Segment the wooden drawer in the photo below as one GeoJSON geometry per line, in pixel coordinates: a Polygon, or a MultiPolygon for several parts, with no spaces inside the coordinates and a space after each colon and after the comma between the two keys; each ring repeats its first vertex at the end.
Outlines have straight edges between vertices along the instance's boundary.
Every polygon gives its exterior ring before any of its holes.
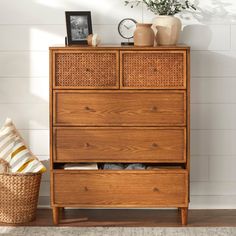
{"type": "Polygon", "coordinates": [[[53,205],[64,206],[91,207],[163,207],[182,207],[187,206],[188,202],[187,194],[188,188],[188,175],[186,170],[148,170],[130,171],[126,170],[122,171],[106,171],[102,170],[94,171],[62,171],[54,171],[53,176],[53,189],[54,193],[53,200],[53,205]]]}
{"type": "Polygon", "coordinates": [[[148,92],[138,91],[134,92],[128,91],[98,91],[94,92],[88,91],[54,91],[54,125],[65,126],[185,126],[186,122],[186,95],[185,91],[174,91],[170,92],[168,91],[164,92],[160,91],[146,91],[148,92]]]}
{"type": "Polygon", "coordinates": [[[174,162],[175,163],[182,163],[186,161],[186,155],[185,151],[186,147],[186,132],[185,128],[162,129],[154,128],[111,128],[113,129],[105,128],[54,128],[54,161],[57,162],[150,162],[159,163],[163,162],[168,163],[174,162]]]}
{"type": "Polygon", "coordinates": [[[54,73],[53,77],[54,79],[53,84],[54,88],[81,88],[85,89],[112,88],[119,88],[119,56],[118,51],[111,51],[107,50],[107,51],[65,51],[55,52],[53,56],[53,73],[54,73]]]}
{"type": "Polygon", "coordinates": [[[121,54],[121,88],[150,89],[186,89],[186,51],[122,51],[121,54]]]}

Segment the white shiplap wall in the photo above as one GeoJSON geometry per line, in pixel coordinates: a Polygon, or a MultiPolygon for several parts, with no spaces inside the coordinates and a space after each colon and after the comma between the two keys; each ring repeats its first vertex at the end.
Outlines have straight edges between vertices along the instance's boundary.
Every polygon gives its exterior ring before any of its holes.
{"type": "MultiPolygon", "coordinates": [[[[183,24],[183,30],[180,41],[189,44],[192,48],[192,72],[191,87],[192,91],[191,108],[191,124],[192,128],[191,137],[191,208],[236,208],[236,59],[236,0],[197,0],[198,10],[194,15],[189,13],[181,16],[183,24]]],[[[123,17],[132,17],[141,22],[150,22],[154,15],[141,6],[133,9],[123,6],[123,0],[20,0],[0,0],[0,120],[1,124],[6,117],[12,117],[16,124],[34,152],[48,167],[49,144],[48,83],[48,46],[58,44],[63,44],[65,33],[64,10],[88,10],[92,12],[93,28],[102,38],[103,43],[116,44],[121,40],[117,32],[117,24],[123,17]]],[[[49,173],[44,175],[40,193],[40,206],[47,206],[49,202],[49,173]]]]}

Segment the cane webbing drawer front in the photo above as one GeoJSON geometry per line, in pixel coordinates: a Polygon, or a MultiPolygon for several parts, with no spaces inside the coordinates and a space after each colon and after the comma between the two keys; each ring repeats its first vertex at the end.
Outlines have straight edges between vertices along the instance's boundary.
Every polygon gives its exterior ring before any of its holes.
{"type": "Polygon", "coordinates": [[[132,51],[128,52],[124,51],[126,52],[121,52],[121,65],[122,69],[121,76],[121,86],[124,88],[133,88],[140,89],[144,88],[157,89],[186,89],[186,55],[185,51],[132,51]]]}
{"type": "Polygon", "coordinates": [[[184,126],[186,123],[186,113],[185,115],[186,105],[185,100],[186,95],[186,91],[168,91],[164,92],[158,91],[137,92],[123,91],[106,91],[102,92],[98,91],[90,92],[92,91],[73,91],[55,91],[54,96],[54,124],[64,126],[66,125],[71,126],[177,126],[184,126]]]}
{"type": "Polygon", "coordinates": [[[186,195],[188,188],[188,184],[187,180],[188,176],[185,170],[135,171],[130,171],[126,170],[124,171],[72,171],[62,172],[58,171],[53,174],[55,204],[67,204],[68,206],[91,207],[154,207],[161,206],[176,207],[187,206],[188,202],[186,195]]]}
{"type": "Polygon", "coordinates": [[[118,52],[114,51],[103,51],[89,52],[83,51],[69,52],[65,52],[59,52],[55,53],[55,72],[54,70],[55,76],[54,86],[60,88],[66,88],[68,87],[93,89],[94,88],[119,88],[119,57],[118,52]]]}
{"type": "Polygon", "coordinates": [[[57,162],[135,162],[168,163],[184,163],[186,159],[186,132],[185,128],[174,128],[170,129],[166,128],[128,128],[123,128],[55,128],[54,131],[54,161],[57,162]]]}

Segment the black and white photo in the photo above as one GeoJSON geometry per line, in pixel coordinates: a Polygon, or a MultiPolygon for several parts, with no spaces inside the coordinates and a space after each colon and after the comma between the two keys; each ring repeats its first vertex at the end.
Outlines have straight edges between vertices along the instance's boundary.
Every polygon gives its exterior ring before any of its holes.
{"type": "Polygon", "coordinates": [[[76,44],[86,44],[87,42],[87,36],[90,34],[92,34],[92,27],[91,16],[91,12],[76,12],[72,11],[74,12],[66,12],[66,17],[67,33],[68,43],[69,45],[76,44]]]}

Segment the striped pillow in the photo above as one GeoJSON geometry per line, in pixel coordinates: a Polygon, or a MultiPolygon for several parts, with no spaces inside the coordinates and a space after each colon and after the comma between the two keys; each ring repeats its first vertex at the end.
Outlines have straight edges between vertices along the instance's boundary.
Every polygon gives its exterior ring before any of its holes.
{"type": "Polygon", "coordinates": [[[42,164],[31,152],[27,147],[23,139],[17,130],[13,123],[11,119],[8,118],[3,126],[0,130],[0,158],[1,158],[8,162],[10,167],[10,172],[15,173],[36,173],[40,172],[42,173],[46,171],[46,169],[42,164]]]}

